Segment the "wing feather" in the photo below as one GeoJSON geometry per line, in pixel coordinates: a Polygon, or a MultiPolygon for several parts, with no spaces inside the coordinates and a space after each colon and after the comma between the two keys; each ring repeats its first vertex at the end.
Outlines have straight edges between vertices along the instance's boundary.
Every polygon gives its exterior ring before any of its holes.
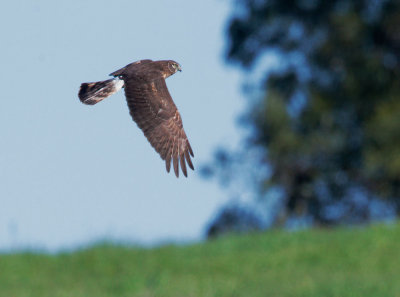
{"type": "Polygon", "coordinates": [[[170,172],[171,162],[171,155],[167,155],[166,160],[166,169],[168,173],[170,172]]]}
{"type": "Polygon", "coordinates": [[[181,117],[168,91],[164,77],[154,77],[154,72],[150,75],[142,71],[134,76],[131,72],[129,79],[125,79],[125,93],[131,116],[153,147],[159,154],[162,159],[165,160],[167,172],[170,172],[171,164],[171,160],[174,168],[175,175],[179,178],[179,164],[184,175],[187,176],[187,172],[186,161],[190,169],[195,170],[189,155],[193,156],[193,152],[184,130],[181,117]]]}
{"type": "Polygon", "coordinates": [[[187,170],[186,166],[185,161],[184,153],[181,153],[180,156],[180,165],[183,173],[186,178],[187,176],[187,170]]]}
{"type": "Polygon", "coordinates": [[[194,170],[194,167],[191,161],[190,156],[187,149],[184,153],[186,161],[187,162],[189,167],[193,170],[194,170]]]}
{"type": "Polygon", "coordinates": [[[173,160],[173,164],[176,177],[179,177],[179,171],[178,154],[178,143],[176,137],[174,137],[173,148],[172,156],[173,160]]]}

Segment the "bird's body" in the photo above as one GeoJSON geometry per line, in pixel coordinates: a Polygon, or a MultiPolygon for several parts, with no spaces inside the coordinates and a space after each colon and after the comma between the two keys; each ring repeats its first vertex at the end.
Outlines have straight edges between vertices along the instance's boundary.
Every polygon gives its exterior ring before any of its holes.
{"type": "Polygon", "coordinates": [[[184,130],[181,117],[174,102],[168,91],[165,80],[168,77],[181,70],[179,64],[171,60],[161,61],[142,60],[130,64],[110,74],[114,79],[99,82],[82,84],[79,93],[79,97],[82,103],[92,105],[97,103],[123,88],[125,89],[125,93],[130,113],[133,119],[137,124],[155,150],[159,153],[161,157],[166,163],[166,168],[169,173],[172,160],[175,173],[178,178],[179,174],[179,162],[183,173],[187,176],[186,162],[191,169],[194,169],[190,156],[194,157],[193,152],[184,130]]]}

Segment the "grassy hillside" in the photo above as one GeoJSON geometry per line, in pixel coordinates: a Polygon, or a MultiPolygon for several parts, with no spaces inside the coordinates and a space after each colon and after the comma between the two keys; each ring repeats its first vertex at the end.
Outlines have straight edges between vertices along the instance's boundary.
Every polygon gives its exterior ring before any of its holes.
{"type": "Polygon", "coordinates": [[[291,233],[278,231],[242,236],[232,236],[205,243],[182,247],[168,246],[150,250],[104,245],[73,253],[59,254],[54,256],[25,253],[12,255],[0,255],[0,297],[64,297],[140,296],[144,297],[159,296],[167,297],[194,296],[245,296],[308,297],[319,296],[324,297],[335,296],[339,297],[400,296],[400,225],[393,225],[351,229],[328,230],[314,230],[291,233]]]}

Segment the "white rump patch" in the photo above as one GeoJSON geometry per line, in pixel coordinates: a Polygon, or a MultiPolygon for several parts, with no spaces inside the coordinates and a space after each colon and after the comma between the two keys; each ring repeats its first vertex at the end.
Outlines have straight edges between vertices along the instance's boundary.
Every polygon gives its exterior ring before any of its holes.
{"type": "Polygon", "coordinates": [[[114,86],[115,90],[115,92],[118,92],[124,85],[124,81],[118,78],[115,78],[113,81],[114,86]]]}

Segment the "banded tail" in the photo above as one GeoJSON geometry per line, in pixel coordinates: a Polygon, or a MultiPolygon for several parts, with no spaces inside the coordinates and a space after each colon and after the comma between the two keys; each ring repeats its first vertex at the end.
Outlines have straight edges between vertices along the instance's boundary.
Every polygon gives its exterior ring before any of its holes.
{"type": "Polygon", "coordinates": [[[81,102],[88,105],[93,105],[99,102],[117,92],[124,86],[124,81],[115,77],[114,79],[111,79],[103,81],[88,83],[82,83],[80,87],[79,93],[78,95],[81,102]]]}

